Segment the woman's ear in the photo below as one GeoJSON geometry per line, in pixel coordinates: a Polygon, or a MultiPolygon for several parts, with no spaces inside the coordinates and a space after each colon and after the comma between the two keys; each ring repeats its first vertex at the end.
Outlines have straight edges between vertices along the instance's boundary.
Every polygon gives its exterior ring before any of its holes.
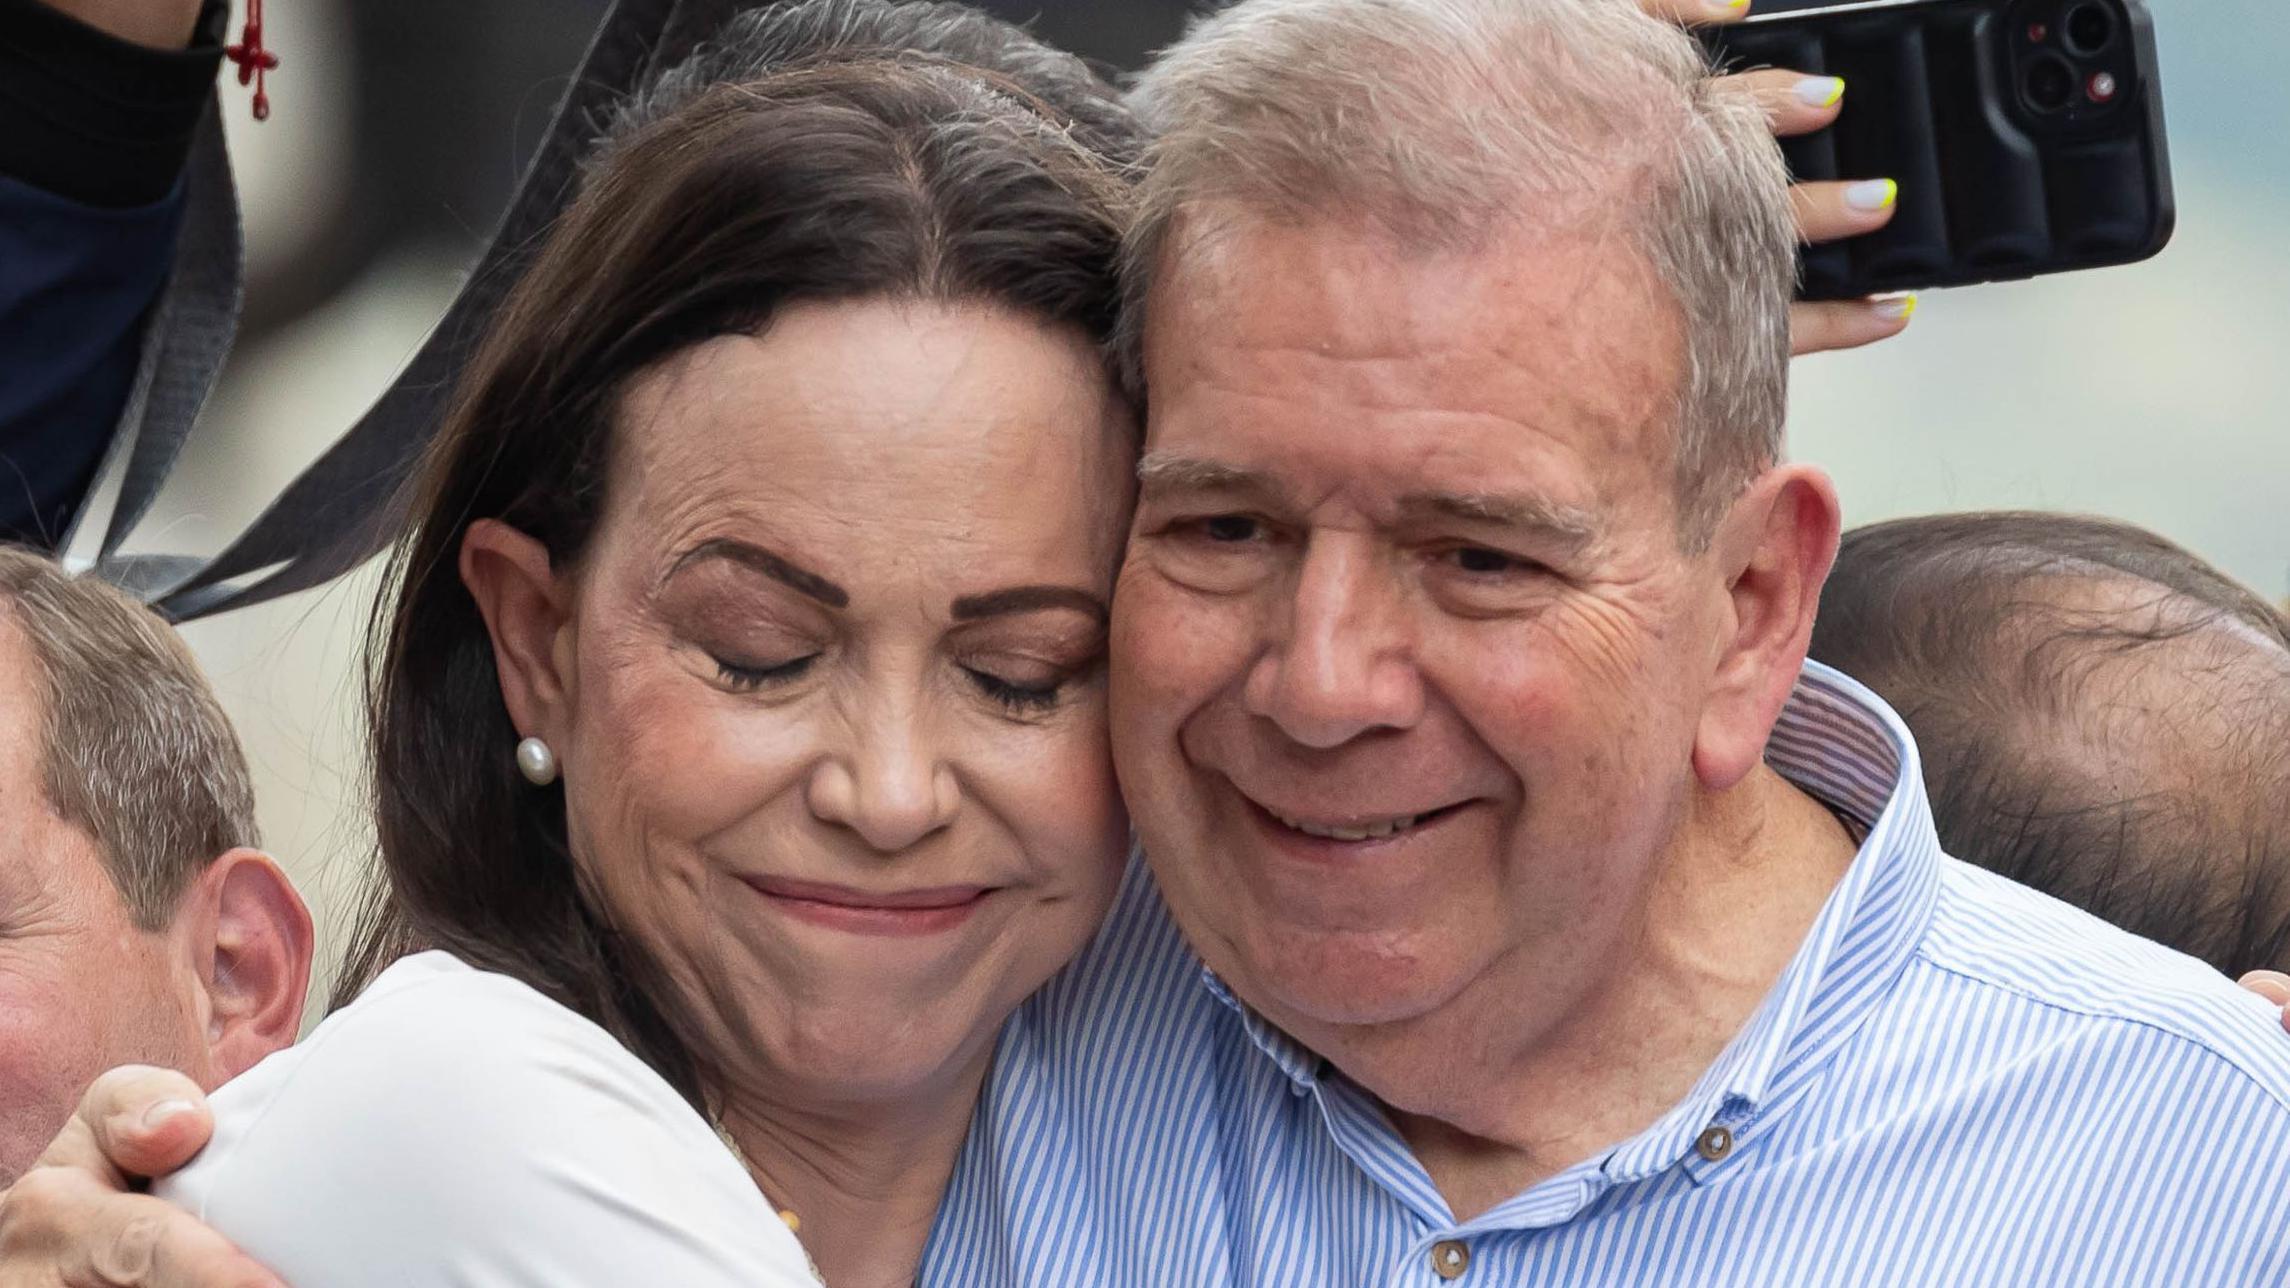
{"type": "Polygon", "coordinates": [[[1772,728],[1796,684],[1805,660],[1820,594],[1838,550],[1842,514],[1833,483],[1821,471],[1805,465],[1783,465],[1767,472],[1747,489],[1723,521],[1710,551],[1726,581],[1726,613],[1720,655],[1704,705],[1694,748],[1694,768],[1704,787],[1720,791],[1740,781],[1761,761],[1772,728]]]}
{"type": "Polygon", "coordinates": [[[554,743],[561,737],[560,718],[569,685],[570,650],[564,647],[571,626],[572,603],[568,588],[556,574],[548,550],[537,540],[500,520],[482,519],[473,522],[463,537],[459,562],[460,577],[475,601],[490,634],[503,700],[519,733],[554,743]]]}

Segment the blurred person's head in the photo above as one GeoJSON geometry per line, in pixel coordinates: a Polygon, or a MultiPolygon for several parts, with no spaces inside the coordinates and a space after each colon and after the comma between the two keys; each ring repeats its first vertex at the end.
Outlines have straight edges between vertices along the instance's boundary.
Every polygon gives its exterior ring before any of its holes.
{"type": "Polygon", "coordinates": [[[761,1101],[792,1112],[877,1113],[887,1101],[976,1085],[1001,1020],[1087,940],[1112,897],[1127,843],[1104,736],[1104,623],[1128,508],[1136,429],[1107,357],[1133,142],[1119,101],[1081,64],[1008,25],[955,6],[821,0],[752,12],[627,107],[476,356],[426,469],[413,532],[384,601],[372,696],[379,845],[409,937],[523,979],[602,1022],[692,1097],[739,1119],[761,1101]],[[550,749],[557,777],[517,758],[527,737],[550,749]]]}
{"type": "Polygon", "coordinates": [[[1941,839],[1949,851],[2233,973],[2290,967],[2290,627],[2272,606],[2198,557],[2157,535],[2115,520],[2056,514],[2001,512],[1929,516],[1869,525],[1846,536],[1816,624],[1812,655],[1863,681],[1899,711],[1920,745],[1941,839]]]}
{"type": "Polygon", "coordinates": [[[31,1164],[98,1072],[125,1062],[177,1067],[211,1088],[294,1040],[313,951],[308,914],[277,866],[258,850],[248,769],[236,738],[184,643],[155,615],[99,581],[73,577],[43,555],[0,544],[0,1089],[0,1186],[31,1164]]]}
{"type": "MultiPolygon", "coordinates": [[[[1797,678],[1814,595],[1836,540],[1834,491],[1818,472],[1780,463],[1794,241],[1783,166],[1759,110],[1713,83],[1691,39],[1624,0],[1248,0],[1203,23],[1145,74],[1136,96],[1154,139],[1129,261],[1134,346],[1150,402],[1141,498],[1115,612],[1115,753],[1144,847],[1181,926],[1237,994],[1306,1042],[1371,1045],[1420,1021],[1485,1001],[1503,1043],[1538,1041],[1601,973],[1626,967],[1651,890],[1690,848],[1684,838],[1779,784],[1758,774],[1764,740],[1797,678]]],[[[1413,1067],[1430,1078],[1445,1057],[1421,1043],[1413,1067]]]]}

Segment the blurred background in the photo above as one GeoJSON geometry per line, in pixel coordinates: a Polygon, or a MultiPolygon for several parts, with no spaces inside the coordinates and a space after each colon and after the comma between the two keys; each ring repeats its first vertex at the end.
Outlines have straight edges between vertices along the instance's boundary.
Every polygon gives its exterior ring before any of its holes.
{"type": "MultiPolygon", "coordinates": [[[[2179,212],[2177,240],[2158,258],[2138,266],[1928,295],[1908,336],[1870,351],[1804,360],[1794,370],[1791,453],[1833,471],[1851,523],[1939,510],[2013,506],[2095,511],[2150,526],[2197,550],[2274,599],[2290,595],[2290,187],[2290,108],[2277,83],[2290,64],[2290,25],[2277,0],[2148,0],[2158,26],[2179,212]]],[[[270,78],[273,118],[257,126],[235,85],[223,97],[247,215],[250,291],[239,353],[137,548],[216,551],[367,406],[431,329],[479,252],[605,7],[599,0],[274,0],[265,20],[285,66],[270,78]]],[[[366,878],[371,834],[361,821],[358,662],[375,575],[361,576],[187,628],[240,729],[254,766],[267,843],[311,895],[321,917],[322,973],[330,975],[346,902],[366,878]]],[[[1185,0],[1006,0],[985,5],[1111,67],[1128,67],[1181,29],[1185,0]]],[[[1808,7],[1811,0],[1760,0],[1758,11],[1808,7]]]]}

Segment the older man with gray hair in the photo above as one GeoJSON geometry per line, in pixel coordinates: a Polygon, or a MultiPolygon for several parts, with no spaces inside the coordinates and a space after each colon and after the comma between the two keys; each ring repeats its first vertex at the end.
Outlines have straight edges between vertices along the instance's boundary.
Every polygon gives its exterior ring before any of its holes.
{"type": "Polygon", "coordinates": [[[100,582],[74,577],[43,555],[0,543],[0,1186],[15,1181],[65,1121],[90,1079],[112,1066],[132,1062],[168,1065],[212,1088],[295,1039],[313,954],[310,915],[274,861],[256,849],[252,795],[244,753],[186,646],[157,615],[100,582]]]}
{"type": "Polygon", "coordinates": [[[1245,0],[1167,53],[1138,89],[1158,134],[1133,261],[1136,358],[1151,395],[1141,494],[1113,613],[1112,716],[1117,762],[1151,873],[1131,883],[1102,942],[1006,1041],[981,1137],[998,1150],[942,1215],[947,1282],[1134,1284],[2279,1284],[2290,1280],[2290,1244],[2269,1209],[2290,1184],[2290,1062],[2271,1008],[2199,964],[1942,854],[1909,732],[1872,693],[1804,657],[1840,527],[1835,490],[1818,470],[1781,459],[1793,245],[1785,175],[1755,107],[1712,83],[1687,39],[1621,0],[1245,0]]]}

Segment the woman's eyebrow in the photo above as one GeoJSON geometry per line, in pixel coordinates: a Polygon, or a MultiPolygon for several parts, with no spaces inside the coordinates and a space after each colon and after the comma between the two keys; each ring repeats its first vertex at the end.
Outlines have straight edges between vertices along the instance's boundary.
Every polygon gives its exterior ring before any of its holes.
{"type": "Polygon", "coordinates": [[[679,557],[669,573],[671,578],[688,565],[710,559],[723,559],[757,571],[827,606],[839,609],[849,607],[850,595],[844,588],[766,548],[733,539],[716,539],[704,542],[679,557]]]}
{"type": "Polygon", "coordinates": [[[956,621],[961,621],[1055,608],[1064,608],[1088,614],[1102,624],[1109,620],[1109,609],[1098,596],[1078,588],[1048,585],[1014,587],[955,599],[951,605],[951,615],[956,621]]]}

